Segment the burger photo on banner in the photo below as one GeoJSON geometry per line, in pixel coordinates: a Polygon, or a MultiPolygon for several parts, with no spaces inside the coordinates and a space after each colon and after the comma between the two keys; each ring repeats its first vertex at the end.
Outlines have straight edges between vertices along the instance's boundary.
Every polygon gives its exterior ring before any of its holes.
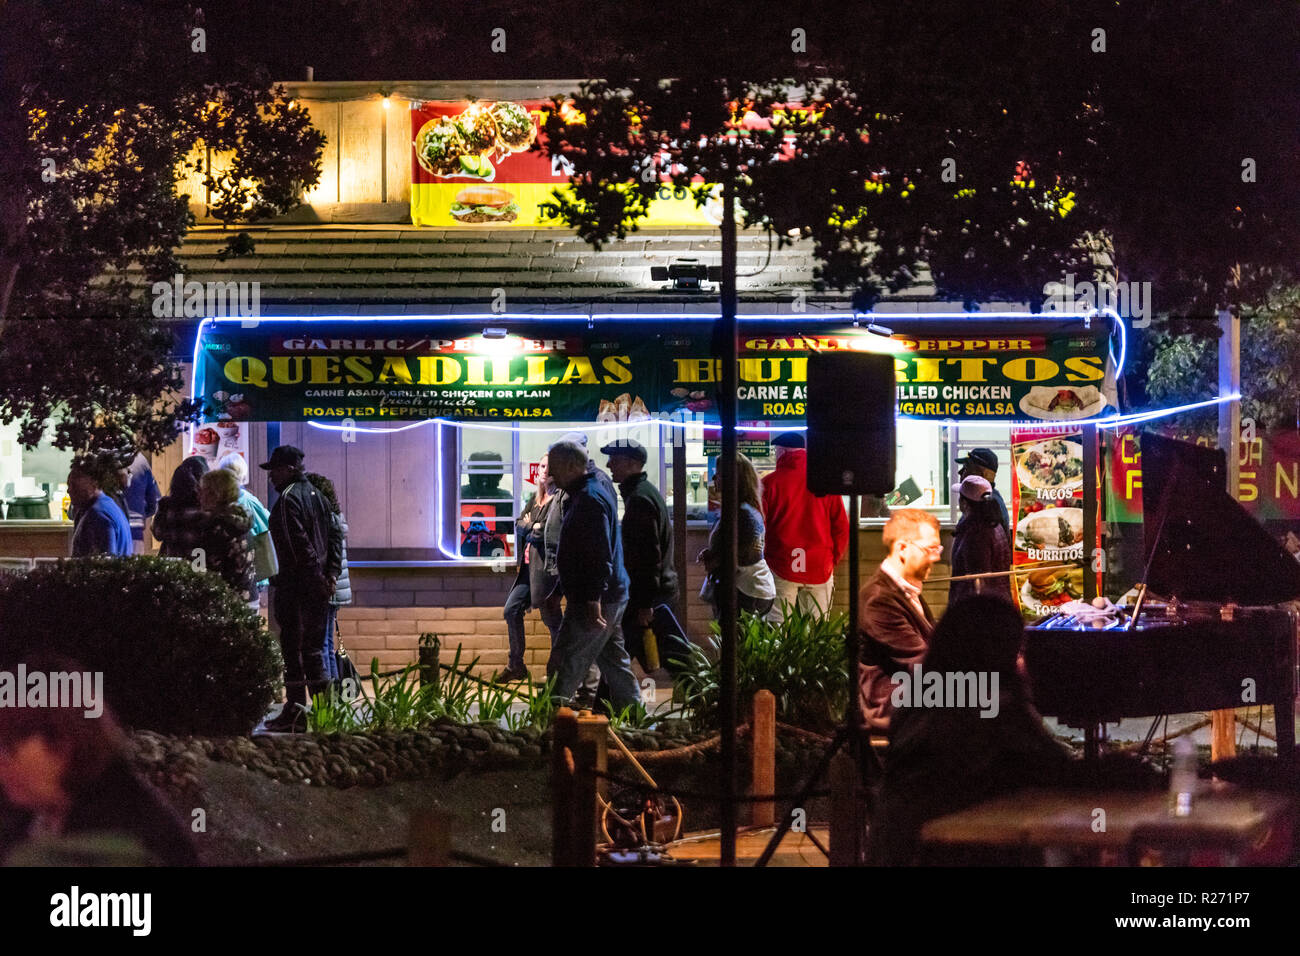
{"type": "Polygon", "coordinates": [[[1013,591],[1025,618],[1032,621],[1052,613],[1061,605],[1084,597],[1083,445],[1081,432],[1073,431],[1045,436],[1041,430],[1016,430],[1012,434],[1011,456],[1014,473],[1012,509],[1013,559],[1013,591]]]}

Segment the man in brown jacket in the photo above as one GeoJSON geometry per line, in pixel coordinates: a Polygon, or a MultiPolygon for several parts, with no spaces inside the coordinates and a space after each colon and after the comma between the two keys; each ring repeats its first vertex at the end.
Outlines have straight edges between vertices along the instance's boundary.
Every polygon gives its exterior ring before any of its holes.
{"type": "Polygon", "coordinates": [[[859,595],[859,616],[861,631],[861,661],[859,668],[862,713],[869,731],[887,733],[891,713],[892,675],[908,669],[921,661],[926,652],[935,621],[921,594],[921,587],[943,552],[937,517],[919,509],[903,509],[894,512],[883,528],[882,539],[888,554],[873,577],[863,585],[859,595]]]}

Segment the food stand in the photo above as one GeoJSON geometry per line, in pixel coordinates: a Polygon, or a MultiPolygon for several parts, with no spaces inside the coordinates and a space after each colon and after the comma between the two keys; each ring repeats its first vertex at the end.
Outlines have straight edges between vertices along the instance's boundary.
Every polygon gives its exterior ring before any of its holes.
{"type": "MultiPolygon", "coordinates": [[[[546,315],[484,313],[475,315],[204,320],[194,350],[194,391],[215,413],[190,436],[248,441],[257,449],[290,442],[305,449],[308,467],[334,479],[350,528],[349,551],[361,585],[352,616],[358,638],[385,636],[385,653],[403,649],[424,629],[463,635],[487,666],[504,647],[504,630],[491,634],[515,562],[511,516],[521,512],[544,450],[567,431],[585,432],[592,452],[610,440],[632,437],[648,448],[647,470],[674,509],[685,618],[694,637],[707,635],[707,615],[696,601],[693,558],[707,533],[706,477],[716,455],[718,361],[710,356],[714,315],[637,313],[546,315]],[[448,622],[472,611],[473,628],[448,622]]],[[[1010,463],[1013,441],[1069,423],[1074,434],[1092,433],[1090,422],[1113,416],[1122,331],[1110,316],[1066,313],[906,313],[869,315],[846,313],[741,315],[738,396],[743,439],[761,471],[773,435],[804,428],[808,356],[819,349],[892,353],[898,381],[898,489],[893,502],[932,509],[948,527],[957,517],[949,494],[961,450],[977,445],[996,449],[1003,464],[996,482],[1010,503],[1016,470],[1010,463]]],[[[864,562],[878,561],[880,517],[863,521],[864,562]]],[[[1078,493],[1084,536],[1097,534],[1095,485],[1092,499],[1078,493]]],[[[1012,521],[1027,531],[1030,501],[1012,521]]]]}

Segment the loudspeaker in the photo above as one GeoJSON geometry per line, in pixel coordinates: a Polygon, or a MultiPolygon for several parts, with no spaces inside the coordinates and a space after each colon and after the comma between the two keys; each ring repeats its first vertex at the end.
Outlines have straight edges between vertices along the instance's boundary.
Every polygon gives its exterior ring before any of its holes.
{"type": "Polygon", "coordinates": [[[807,485],[812,494],[861,494],[883,496],[894,488],[896,460],[896,393],[894,361],[891,355],[853,352],[818,352],[809,357],[806,408],[807,434],[807,485]]]}

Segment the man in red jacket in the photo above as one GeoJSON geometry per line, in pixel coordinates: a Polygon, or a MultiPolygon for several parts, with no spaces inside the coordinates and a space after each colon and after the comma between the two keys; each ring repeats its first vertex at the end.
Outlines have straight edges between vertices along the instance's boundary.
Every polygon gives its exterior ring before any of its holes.
{"type": "Polygon", "coordinates": [[[807,465],[805,441],[801,433],[784,433],[772,441],[777,468],[763,479],[762,500],[766,530],[765,559],[772,573],[776,587],[776,601],[771,616],[779,621],[783,602],[793,604],[806,613],[829,613],[834,587],[833,570],[847,549],[849,528],[843,501],[839,496],[816,496],[807,490],[807,465]]]}

